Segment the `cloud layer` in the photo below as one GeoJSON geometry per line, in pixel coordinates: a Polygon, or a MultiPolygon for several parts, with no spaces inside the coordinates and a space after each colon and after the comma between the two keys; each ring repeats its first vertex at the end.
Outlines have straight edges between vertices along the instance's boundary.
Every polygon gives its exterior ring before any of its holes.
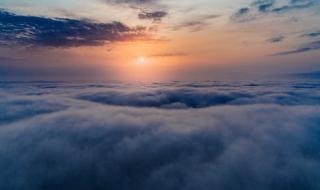
{"type": "Polygon", "coordinates": [[[228,190],[239,189],[251,190],[262,189],[288,190],[297,189],[319,189],[320,168],[319,91],[320,87],[318,81],[301,82],[270,83],[217,83],[170,83],[145,85],[113,84],[18,83],[0,83],[1,110],[8,116],[0,118],[0,190],[23,189],[62,189],[137,189],[141,190],[148,189],[163,190],[178,189],[224,189],[228,190]],[[172,93],[181,104],[185,104],[185,108],[167,110],[158,105],[151,105],[156,100],[169,95],[160,92],[172,93]],[[122,102],[118,107],[77,99],[83,95],[95,97],[97,93],[103,93],[103,99],[110,93],[114,100],[122,102]],[[248,103],[236,104],[227,103],[217,105],[209,102],[216,99],[217,95],[226,94],[232,97],[244,98],[248,103]],[[207,105],[204,109],[191,109],[196,105],[207,105]],[[281,104],[289,99],[296,100],[294,104],[281,104]],[[145,106],[126,107],[146,101],[145,106]],[[281,96],[275,98],[271,96],[281,92],[281,96]],[[270,101],[257,101],[261,98],[270,101]],[[237,96],[239,89],[243,93],[237,96]]]}
{"type": "Polygon", "coordinates": [[[205,85],[196,83],[189,83],[179,87],[171,88],[154,88],[137,91],[135,90],[107,89],[100,91],[82,92],[74,96],[80,99],[110,105],[141,107],[172,108],[201,108],[219,105],[235,105],[268,104],[293,105],[319,105],[320,101],[316,97],[320,95],[317,89],[310,88],[310,86],[306,84],[296,84],[284,89],[272,88],[265,89],[266,84],[252,83],[235,85],[216,83],[212,82],[205,85]]]}

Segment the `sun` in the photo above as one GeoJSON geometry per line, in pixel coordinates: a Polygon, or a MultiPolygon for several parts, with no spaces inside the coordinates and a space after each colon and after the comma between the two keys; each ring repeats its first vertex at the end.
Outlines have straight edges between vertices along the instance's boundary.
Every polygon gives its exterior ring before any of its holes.
{"type": "Polygon", "coordinates": [[[135,63],[141,66],[148,66],[152,64],[152,60],[150,58],[143,56],[137,56],[135,59],[135,63]]]}
{"type": "Polygon", "coordinates": [[[145,61],[145,57],[141,56],[138,58],[138,62],[141,64],[144,64],[146,60],[145,61]]]}

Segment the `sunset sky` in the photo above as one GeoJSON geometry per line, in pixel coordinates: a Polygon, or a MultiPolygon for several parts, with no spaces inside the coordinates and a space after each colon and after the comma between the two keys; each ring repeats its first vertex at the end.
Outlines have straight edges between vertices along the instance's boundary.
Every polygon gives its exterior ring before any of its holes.
{"type": "Polygon", "coordinates": [[[302,72],[315,72],[320,70],[320,0],[203,0],[66,0],[0,0],[0,78],[10,80],[114,80],[137,81],[179,80],[210,80],[230,78],[265,77],[302,72]]]}
{"type": "Polygon", "coordinates": [[[0,0],[0,190],[256,190],[320,190],[320,0],[0,0]]]}

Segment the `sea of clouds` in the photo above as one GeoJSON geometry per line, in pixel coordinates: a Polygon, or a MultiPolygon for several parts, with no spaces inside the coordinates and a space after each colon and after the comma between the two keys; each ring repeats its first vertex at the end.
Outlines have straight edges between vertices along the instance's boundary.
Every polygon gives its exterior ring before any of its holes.
{"type": "Polygon", "coordinates": [[[299,81],[255,82],[209,82],[193,83],[181,82],[142,84],[115,83],[81,83],[43,82],[0,82],[0,190],[7,190],[143,190],[207,190],[211,189],[232,190],[307,190],[320,189],[320,81],[299,81]]]}

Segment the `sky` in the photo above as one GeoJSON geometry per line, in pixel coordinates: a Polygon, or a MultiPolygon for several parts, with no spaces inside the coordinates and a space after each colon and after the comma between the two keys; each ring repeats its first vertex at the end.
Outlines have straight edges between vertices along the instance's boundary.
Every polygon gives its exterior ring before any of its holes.
{"type": "Polygon", "coordinates": [[[53,1],[46,0],[1,0],[0,5],[0,80],[51,80],[66,81],[70,80],[93,81],[113,80],[132,81],[204,80],[248,78],[268,78],[284,74],[316,72],[320,70],[319,60],[320,56],[320,1],[316,0],[201,0],[197,1],[187,0],[60,0],[53,1]]]}

